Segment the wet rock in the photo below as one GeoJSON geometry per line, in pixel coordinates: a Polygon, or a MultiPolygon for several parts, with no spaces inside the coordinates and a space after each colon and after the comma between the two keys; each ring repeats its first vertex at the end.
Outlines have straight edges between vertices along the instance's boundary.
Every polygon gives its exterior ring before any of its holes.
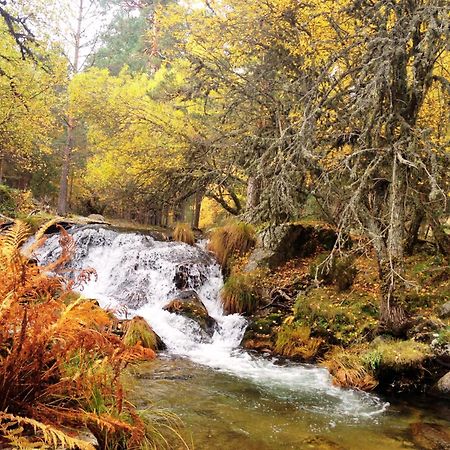
{"type": "Polygon", "coordinates": [[[91,214],[87,216],[87,219],[100,223],[105,223],[105,219],[103,215],[99,214],[91,214]]]}
{"type": "Polygon", "coordinates": [[[190,289],[194,289],[199,287],[204,284],[206,280],[206,276],[197,269],[196,269],[194,264],[184,264],[177,267],[175,275],[173,280],[175,285],[177,289],[181,290],[190,289]]]}
{"type": "Polygon", "coordinates": [[[283,224],[274,227],[270,227],[259,233],[256,246],[250,257],[249,261],[245,269],[247,271],[252,271],[262,267],[266,267],[273,269],[283,264],[287,261],[293,258],[310,256],[319,248],[328,249],[332,248],[336,240],[336,235],[333,230],[325,228],[318,228],[311,226],[305,226],[298,224],[283,224]]]}
{"type": "Polygon", "coordinates": [[[440,378],[433,388],[432,393],[437,396],[450,400],[450,371],[440,378]]]}
{"type": "Polygon", "coordinates": [[[178,296],[163,308],[167,311],[182,315],[196,322],[205,333],[210,336],[213,335],[217,324],[215,320],[209,315],[207,310],[195,291],[191,290],[180,291],[178,296]]]}
{"type": "Polygon", "coordinates": [[[450,318],[450,301],[444,304],[439,308],[438,313],[440,318],[450,318]]]}
{"type": "Polygon", "coordinates": [[[441,425],[433,423],[414,423],[410,425],[410,429],[414,443],[421,448],[425,450],[446,450],[450,449],[450,434],[448,430],[441,425]]]}

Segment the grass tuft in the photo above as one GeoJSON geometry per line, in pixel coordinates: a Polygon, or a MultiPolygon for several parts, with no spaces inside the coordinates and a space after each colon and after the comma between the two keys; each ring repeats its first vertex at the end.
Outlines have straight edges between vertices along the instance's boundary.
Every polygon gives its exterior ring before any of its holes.
{"type": "Polygon", "coordinates": [[[259,303],[259,297],[255,283],[254,273],[240,273],[238,274],[232,274],[225,283],[221,291],[221,298],[224,309],[226,313],[231,314],[237,313],[242,314],[251,314],[255,312],[259,303]]]}
{"type": "Polygon", "coordinates": [[[333,379],[333,383],[340,387],[354,388],[366,391],[372,390],[379,384],[369,369],[367,369],[359,353],[354,350],[348,350],[341,347],[336,347],[326,355],[322,365],[328,369],[333,379]]]}
{"type": "Polygon", "coordinates": [[[215,255],[222,267],[228,267],[231,259],[236,256],[241,256],[250,251],[256,245],[256,236],[255,231],[252,225],[242,222],[234,222],[216,229],[212,231],[208,247],[215,255]]]}
{"type": "Polygon", "coordinates": [[[286,357],[297,358],[307,361],[314,359],[320,351],[324,342],[321,338],[311,337],[311,328],[297,324],[293,324],[285,324],[280,328],[278,332],[274,349],[279,354],[286,357]]]}
{"type": "Polygon", "coordinates": [[[132,347],[136,345],[141,345],[142,347],[150,349],[154,351],[158,349],[159,345],[158,338],[156,334],[143,317],[137,316],[132,319],[126,326],[126,330],[125,334],[123,338],[124,344],[128,347],[132,347]]]}
{"type": "Polygon", "coordinates": [[[195,241],[195,237],[193,232],[192,229],[189,224],[185,223],[178,223],[175,228],[173,232],[173,239],[176,241],[183,242],[190,245],[194,245],[195,241]]]}

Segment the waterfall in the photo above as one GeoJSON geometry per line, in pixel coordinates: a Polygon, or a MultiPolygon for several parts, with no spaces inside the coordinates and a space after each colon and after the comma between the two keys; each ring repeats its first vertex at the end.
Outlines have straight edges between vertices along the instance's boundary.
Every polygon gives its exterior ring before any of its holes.
{"type": "MultiPolygon", "coordinates": [[[[223,284],[220,268],[203,248],[176,242],[158,241],[150,235],[128,232],[120,232],[106,227],[89,226],[72,228],[69,232],[75,240],[76,248],[75,254],[69,265],[71,269],[80,270],[93,267],[98,277],[89,281],[82,289],[83,296],[98,300],[102,307],[114,309],[119,315],[139,315],[145,318],[166,344],[168,353],[188,358],[194,362],[231,375],[250,380],[263,389],[289,401],[298,402],[299,407],[326,413],[332,411],[340,418],[346,417],[352,420],[368,417],[373,418],[385,410],[387,405],[375,396],[357,391],[340,389],[333,386],[328,372],[324,369],[309,365],[292,364],[280,365],[274,360],[253,355],[239,348],[246,325],[246,319],[238,314],[224,315],[219,298],[219,292],[223,284]],[[186,282],[188,288],[195,290],[211,316],[217,321],[216,330],[211,337],[203,335],[195,322],[181,315],[167,312],[163,309],[177,294],[176,277],[181,267],[188,275],[186,282]]],[[[53,234],[36,255],[41,265],[55,260],[60,253],[59,237],[53,234]]]]}

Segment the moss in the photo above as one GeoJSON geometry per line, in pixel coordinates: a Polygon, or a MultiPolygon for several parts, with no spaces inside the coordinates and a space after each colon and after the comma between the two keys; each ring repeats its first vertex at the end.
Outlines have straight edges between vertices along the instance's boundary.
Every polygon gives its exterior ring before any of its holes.
{"type": "Polygon", "coordinates": [[[294,306],[294,317],[296,321],[311,328],[315,334],[324,338],[332,344],[346,345],[363,340],[370,336],[377,326],[378,310],[376,303],[376,294],[354,292],[350,294],[341,295],[330,287],[323,287],[312,290],[306,295],[299,296],[294,306]]]}
{"type": "Polygon", "coordinates": [[[259,300],[258,290],[255,281],[258,277],[256,273],[242,273],[231,275],[225,283],[220,294],[223,306],[225,311],[230,314],[236,313],[245,314],[251,314],[255,312],[259,304],[259,300]]]}
{"type": "Polygon", "coordinates": [[[153,330],[148,324],[142,317],[137,316],[132,319],[126,326],[126,332],[123,338],[123,340],[126,346],[132,347],[137,344],[141,345],[145,348],[149,348],[153,350],[157,350],[159,346],[158,343],[158,338],[156,334],[153,330]]]}
{"type": "Polygon", "coordinates": [[[183,242],[190,245],[194,245],[195,241],[195,237],[193,232],[189,224],[185,223],[178,223],[175,228],[173,234],[173,239],[176,241],[183,242]]]}
{"type": "Polygon", "coordinates": [[[372,343],[372,348],[363,354],[362,359],[365,365],[375,371],[391,370],[400,371],[407,369],[421,367],[425,361],[432,355],[429,345],[411,340],[402,341],[398,340],[377,340],[372,343]]]}
{"type": "Polygon", "coordinates": [[[292,324],[286,324],[281,327],[278,332],[274,349],[280,355],[292,358],[298,358],[302,360],[309,361],[315,358],[320,352],[324,343],[323,339],[311,336],[311,329],[301,324],[294,323],[292,324]]]}
{"type": "Polygon", "coordinates": [[[446,326],[446,327],[439,331],[437,337],[436,336],[436,341],[438,345],[449,345],[450,343],[450,326],[446,326]]]}

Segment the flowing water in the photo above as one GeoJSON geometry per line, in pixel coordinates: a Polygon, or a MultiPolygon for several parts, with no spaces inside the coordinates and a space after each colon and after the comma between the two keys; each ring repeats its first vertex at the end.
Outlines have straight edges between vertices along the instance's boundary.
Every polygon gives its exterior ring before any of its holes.
{"type": "MultiPolygon", "coordinates": [[[[98,300],[103,307],[111,308],[128,317],[139,315],[146,319],[167,345],[167,353],[156,362],[141,367],[135,378],[136,399],[144,408],[146,402],[157,401],[179,413],[188,427],[195,428],[195,448],[208,449],[348,448],[379,449],[415,448],[408,439],[408,423],[424,419],[445,422],[441,408],[434,411],[397,404],[393,405],[378,396],[334,387],[326,370],[318,367],[298,364],[282,364],[276,360],[253,355],[239,348],[246,324],[245,318],[239,315],[223,315],[218,294],[223,282],[220,269],[208,253],[198,246],[155,240],[153,236],[92,226],[77,228],[71,231],[76,244],[76,252],[70,267],[74,269],[94,268],[98,275],[84,286],[82,295],[98,300]],[[218,326],[212,337],[206,336],[195,322],[182,316],[164,311],[164,306],[177,296],[176,278],[181,268],[187,275],[188,287],[195,290],[218,326]],[[334,448],[329,438],[343,446],[334,448]]],[[[51,236],[37,256],[42,264],[56,259],[60,251],[58,236],[51,236]]]]}

